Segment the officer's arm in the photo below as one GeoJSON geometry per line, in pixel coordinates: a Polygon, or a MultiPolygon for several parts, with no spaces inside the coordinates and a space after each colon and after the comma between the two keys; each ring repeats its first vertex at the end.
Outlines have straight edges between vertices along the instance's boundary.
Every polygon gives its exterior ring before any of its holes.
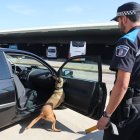
{"type": "Polygon", "coordinates": [[[116,81],[112,90],[108,105],[107,104],[106,110],[107,114],[111,115],[115,110],[122,100],[127,90],[129,84],[130,78],[131,73],[123,71],[124,70],[118,70],[117,77],[116,81]]]}

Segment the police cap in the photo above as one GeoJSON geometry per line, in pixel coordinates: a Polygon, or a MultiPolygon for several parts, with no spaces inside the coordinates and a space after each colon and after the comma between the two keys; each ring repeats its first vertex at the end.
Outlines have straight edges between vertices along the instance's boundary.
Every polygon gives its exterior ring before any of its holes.
{"type": "Polygon", "coordinates": [[[118,6],[116,18],[115,16],[112,20],[117,21],[118,17],[122,16],[133,15],[140,14],[140,4],[135,2],[130,2],[126,3],[122,5],[119,7],[118,6]]]}

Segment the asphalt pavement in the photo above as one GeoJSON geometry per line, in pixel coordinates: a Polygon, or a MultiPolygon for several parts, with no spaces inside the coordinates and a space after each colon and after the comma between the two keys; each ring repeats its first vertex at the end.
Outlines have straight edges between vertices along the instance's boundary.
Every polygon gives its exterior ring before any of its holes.
{"type": "Polygon", "coordinates": [[[51,123],[47,122],[44,122],[44,125],[43,125],[39,122],[30,129],[28,130],[23,131],[23,130],[31,120],[32,118],[27,119],[2,131],[0,133],[1,140],[45,140],[43,139],[50,140],[102,140],[103,132],[101,131],[96,131],[92,133],[86,134],[84,130],[96,124],[96,121],[84,116],[69,109],[65,109],[63,110],[55,110],[55,113],[57,118],[57,122],[56,127],[61,129],[63,131],[59,132],[52,132],[50,131],[51,127],[51,123]]]}

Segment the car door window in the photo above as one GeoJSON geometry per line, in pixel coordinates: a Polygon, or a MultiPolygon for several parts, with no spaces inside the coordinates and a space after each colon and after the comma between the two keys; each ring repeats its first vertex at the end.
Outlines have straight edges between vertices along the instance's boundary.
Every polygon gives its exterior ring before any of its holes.
{"type": "Polygon", "coordinates": [[[36,68],[46,69],[48,68],[44,66],[44,65],[34,58],[30,56],[22,54],[16,54],[10,53],[6,53],[6,56],[8,60],[10,63],[18,66],[22,66],[36,68]]]}
{"type": "Polygon", "coordinates": [[[49,89],[53,87],[50,85],[52,81],[52,69],[44,62],[42,62],[38,59],[33,56],[32,56],[28,54],[17,53],[13,53],[9,52],[11,53],[5,53],[7,60],[8,60],[12,67],[12,73],[16,74],[18,76],[25,88],[36,88],[40,90],[41,89],[49,89]]]}
{"type": "Polygon", "coordinates": [[[73,59],[70,61],[63,67],[62,72],[62,76],[66,77],[67,79],[68,77],[71,78],[85,80],[94,81],[98,81],[98,64],[96,60],[97,59],[91,58],[82,58],[81,60],[73,59]]]}
{"type": "Polygon", "coordinates": [[[100,56],[89,57],[87,56],[76,56],[71,58],[62,65],[57,73],[65,79],[64,87],[65,98],[65,102],[64,104],[70,108],[83,114],[87,116],[89,116],[95,119],[99,119],[101,116],[105,106],[106,94],[106,88],[105,83],[102,82],[102,74],[101,61],[100,56]]]}
{"type": "Polygon", "coordinates": [[[0,80],[7,79],[11,78],[10,77],[10,73],[7,65],[6,66],[6,61],[2,52],[0,52],[0,80]]]}
{"type": "Polygon", "coordinates": [[[27,53],[11,52],[5,52],[5,55],[10,64],[11,68],[11,76],[13,76],[17,91],[17,98],[18,106],[21,108],[27,107],[28,109],[32,109],[45,103],[52,93],[52,92],[54,89],[54,80],[52,76],[53,74],[53,68],[43,61],[43,60],[36,57],[32,55],[27,53]],[[33,98],[35,99],[31,101],[32,103],[30,106],[30,100],[27,98],[30,97],[30,94],[34,94],[33,98]]]}

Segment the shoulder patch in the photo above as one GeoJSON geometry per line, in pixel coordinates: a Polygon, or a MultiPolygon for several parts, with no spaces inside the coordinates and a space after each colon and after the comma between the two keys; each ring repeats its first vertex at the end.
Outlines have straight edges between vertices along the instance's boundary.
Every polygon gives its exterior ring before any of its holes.
{"type": "Polygon", "coordinates": [[[125,57],[129,49],[129,47],[124,45],[120,45],[116,47],[116,56],[121,57],[125,57]]]}

